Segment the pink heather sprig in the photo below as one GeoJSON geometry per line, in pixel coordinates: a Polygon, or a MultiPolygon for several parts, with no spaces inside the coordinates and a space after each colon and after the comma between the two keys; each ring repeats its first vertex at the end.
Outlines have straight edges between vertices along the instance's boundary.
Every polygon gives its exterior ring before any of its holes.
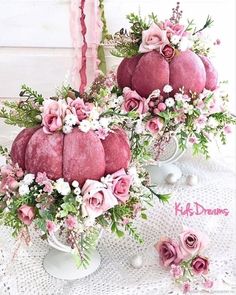
{"type": "Polygon", "coordinates": [[[184,11],[180,10],[180,2],[177,2],[176,7],[172,9],[172,15],[170,19],[170,21],[174,23],[175,24],[179,23],[180,20],[182,16],[183,12],[184,11]]]}
{"type": "Polygon", "coordinates": [[[159,255],[160,263],[164,268],[169,268],[170,273],[176,283],[182,286],[182,290],[184,294],[190,292],[193,286],[195,279],[198,278],[198,281],[201,281],[201,286],[205,289],[209,289],[213,287],[213,281],[205,277],[209,272],[209,267],[210,263],[208,258],[203,255],[203,253],[206,248],[208,244],[208,238],[205,234],[200,231],[185,227],[180,235],[178,240],[169,238],[161,238],[155,245],[156,250],[159,255]]]}

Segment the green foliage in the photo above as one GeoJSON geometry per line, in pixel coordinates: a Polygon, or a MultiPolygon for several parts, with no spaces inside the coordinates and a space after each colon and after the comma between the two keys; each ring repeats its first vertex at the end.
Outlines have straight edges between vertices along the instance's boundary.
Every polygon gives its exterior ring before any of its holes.
{"type": "Polygon", "coordinates": [[[3,118],[6,124],[11,125],[22,127],[33,127],[38,125],[41,123],[40,112],[31,101],[27,101],[15,102],[6,101],[2,103],[5,106],[0,109],[0,118],[3,118]]]}
{"type": "Polygon", "coordinates": [[[210,16],[208,15],[206,20],[202,28],[198,29],[195,28],[193,34],[194,35],[204,30],[209,27],[211,27],[211,26],[213,23],[214,22],[210,16]]]}
{"type": "Polygon", "coordinates": [[[125,229],[129,234],[130,236],[134,238],[134,240],[135,240],[141,244],[144,242],[144,241],[137,232],[137,229],[134,227],[133,226],[130,222],[129,224],[127,224],[125,225],[125,229]]]}
{"type": "Polygon", "coordinates": [[[0,155],[6,157],[8,157],[9,153],[8,149],[6,147],[0,146],[0,155]]]}
{"type": "Polygon", "coordinates": [[[70,213],[75,214],[78,212],[76,201],[75,197],[71,194],[67,196],[66,195],[63,199],[63,202],[60,207],[61,207],[60,213],[59,214],[61,218],[63,218],[70,214],[70,213]]]}
{"type": "Polygon", "coordinates": [[[98,239],[100,232],[99,228],[93,227],[89,232],[85,234],[81,234],[80,239],[80,241],[77,241],[76,246],[77,244],[77,249],[78,253],[75,254],[74,257],[78,268],[82,266],[82,267],[86,268],[89,265],[91,257],[92,251],[96,248],[98,239]]]}
{"type": "Polygon", "coordinates": [[[111,54],[116,57],[122,58],[127,57],[129,58],[130,57],[137,55],[139,50],[139,45],[133,42],[125,42],[121,44],[117,44],[115,47],[115,49],[111,50],[111,54]]]}
{"type": "Polygon", "coordinates": [[[139,161],[144,162],[149,160],[151,156],[151,153],[149,149],[152,136],[151,134],[140,134],[132,132],[131,138],[130,140],[132,148],[132,158],[139,161]]]}
{"type": "Polygon", "coordinates": [[[26,97],[28,99],[32,99],[34,102],[40,104],[38,105],[42,105],[42,104],[44,100],[43,96],[36,91],[35,91],[31,88],[28,86],[24,84],[21,86],[21,90],[20,95],[22,97],[26,97]]]}
{"type": "Polygon", "coordinates": [[[151,193],[151,197],[153,200],[155,196],[156,197],[163,203],[168,203],[171,196],[171,194],[160,194],[158,193],[154,190],[155,186],[147,186],[147,188],[150,192],[151,193]]]}

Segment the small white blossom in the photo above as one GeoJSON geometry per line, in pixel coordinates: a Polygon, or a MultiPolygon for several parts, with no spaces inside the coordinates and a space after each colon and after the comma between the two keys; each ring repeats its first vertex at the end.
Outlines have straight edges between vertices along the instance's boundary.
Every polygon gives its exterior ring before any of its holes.
{"type": "Polygon", "coordinates": [[[93,108],[90,113],[89,118],[92,120],[98,120],[99,116],[99,113],[96,108],[93,108]]]}
{"type": "Polygon", "coordinates": [[[145,128],[143,124],[142,125],[142,120],[138,120],[135,127],[135,132],[138,134],[140,134],[144,132],[145,130],[145,128]]]}
{"type": "Polygon", "coordinates": [[[217,127],[219,123],[218,122],[215,118],[211,117],[208,119],[207,125],[212,128],[216,128],[217,127]]]}
{"type": "Polygon", "coordinates": [[[24,180],[22,180],[24,184],[28,185],[32,184],[35,178],[35,175],[33,174],[26,174],[23,179],[24,180]]]}
{"type": "Polygon", "coordinates": [[[79,194],[77,195],[76,196],[76,201],[80,204],[82,204],[82,200],[83,200],[82,196],[79,194]]]}
{"type": "Polygon", "coordinates": [[[75,188],[79,187],[79,182],[75,180],[72,182],[72,186],[75,188]]]}
{"type": "Polygon", "coordinates": [[[30,192],[29,187],[29,186],[23,183],[21,184],[20,184],[19,188],[19,192],[20,196],[22,196],[26,195],[30,192]]]}
{"type": "Polygon", "coordinates": [[[178,44],[180,40],[180,36],[176,35],[173,35],[171,38],[171,42],[173,45],[177,45],[178,44]]]}
{"type": "Polygon", "coordinates": [[[138,174],[137,170],[135,166],[131,166],[128,170],[128,173],[132,178],[133,183],[137,185],[141,185],[141,181],[138,175],[138,174]]]}
{"type": "Polygon", "coordinates": [[[173,107],[175,104],[175,102],[174,98],[170,97],[166,99],[165,102],[166,106],[169,107],[173,107]]]}
{"type": "Polygon", "coordinates": [[[99,129],[100,125],[98,120],[93,120],[90,122],[91,128],[92,130],[96,130],[99,129]]]}
{"type": "Polygon", "coordinates": [[[62,130],[64,134],[68,134],[72,132],[73,127],[68,125],[64,125],[62,130]]]}
{"type": "Polygon", "coordinates": [[[168,93],[169,93],[173,90],[172,86],[167,84],[167,85],[164,86],[163,91],[163,92],[168,93]]]}
{"type": "Polygon", "coordinates": [[[105,128],[109,128],[108,127],[110,123],[110,120],[107,118],[101,118],[99,121],[99,122],[101,126],[101,127],[105,128]]]}
{"type": "Polygon", "coordinates": [[[176,93],[174,96],[175,100],[178,101],[183,101],[184,100],[183,96],[184,95],[180,93],[176,93]]]}
{"type": "Polygon", "coordinates": [[[187,113],[191,115],[192,113],[193,115],[194,106],[189,104],[188,102],[185,102],[183,106],[184,112],[184,113],[188,114],[187,113]]]}
{"type": "Polygon", "coordinates": [[[192,47],[193,43],[191,40],[186,37],[182,37],[182,38],[179,44],[179,50],[181,51],[185,51],[190,48],[192,47]]]}
{"type": "Polygon", "coordinates": [[[81,191],[82,190],[78,187],[77,186],[74,190],[74,192],[76,195],[80,195],[81,191]]]}
{"type": "Polygon", "coordinates": [[[84,120],[80,122],[79,128],[81,131],[86,133],[90,130],[91,126],[90,122],[88,120],[84,120]]]}
{"type": "Polygon", "coordinates": [[[101,183],[102,183],[109,187],[110,186],[111,186],[113,181],[113,177],[109,174],[107,175],[105,176],[107,177],[102,177],[101,179],[101,183]]]}
{"type": "Polygon", "coordinates": [[[68,195],[71,191],[71,189],[69,183],[64,181],[65,180],[61,178],[57,180],[55,184],[55,188],[60,194],[64,196],[68,195]]]}
{"type": "Polygon", "coordinates": [[[72,114],[69,114],[65,116],[64,121],[66,125],[71,126],[76,125],[78,122],[78,120],[76,116],[72,114]]]}

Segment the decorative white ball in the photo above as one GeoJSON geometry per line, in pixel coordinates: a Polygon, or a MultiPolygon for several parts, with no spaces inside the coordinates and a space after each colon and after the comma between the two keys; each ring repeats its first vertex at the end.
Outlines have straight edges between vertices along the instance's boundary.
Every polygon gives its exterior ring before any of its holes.
{"type": "Polygon", "coordinates": [[[130,264],[135,268],[138,269],[142,267],[143,263],[143,259],[142,255],[138,254],[136,254],[132,256],[130,260],[130,264]]]}
{"type": "Polygon", "coordinates": [[[166,183],[171,184],[175,184],[178,180],[177,176],[175,174],[171,173],[167,175],[166,180],[165,178],[166,183]]]}
{"type": "Polygon", "coordinates": [[[186,178],[186,183],[191,186],[194,186],[198,184],[198,177],[195,175],[188,175],[187,180],[186,178]]]}

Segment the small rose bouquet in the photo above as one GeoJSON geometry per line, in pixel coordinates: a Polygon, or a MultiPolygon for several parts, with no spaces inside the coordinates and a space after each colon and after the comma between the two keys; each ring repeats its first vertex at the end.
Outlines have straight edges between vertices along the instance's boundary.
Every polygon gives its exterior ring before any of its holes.
{"type": "Polygon", "coordinates": [[[182,233],[179,235],[179,239],[177,240],[170,238],[162,238],[155,244],[155,248],[159,256],[161,266],[162,266],[169,270],[171,275],[177,284],[182,287],[183,294],[185,294],[191,291],[198,285],[202,289],[209,289],[213,287],[213,281],[207,277],[210,267],[210,263],[209,258],[204,255],[204,251],[208,244],[208,237],[203,233],[197,230],[185,227],[182,233]]]}

